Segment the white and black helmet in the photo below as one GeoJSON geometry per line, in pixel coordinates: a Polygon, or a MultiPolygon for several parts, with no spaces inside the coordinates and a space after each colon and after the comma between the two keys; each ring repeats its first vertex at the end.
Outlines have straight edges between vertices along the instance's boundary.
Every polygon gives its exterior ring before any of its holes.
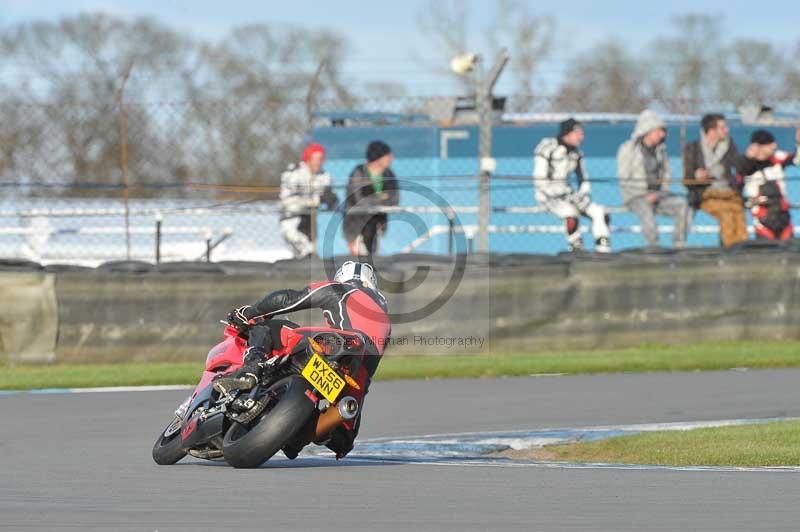
{"type": "Polygon", "coordinates": [[[358,281],[365,287],[373,290],[378,291],[377,278],[373,266],[367,263],[351,261],[345,261],[337,271],[334,277],[334,281],[344,283],[352,281],[358,281]]]}

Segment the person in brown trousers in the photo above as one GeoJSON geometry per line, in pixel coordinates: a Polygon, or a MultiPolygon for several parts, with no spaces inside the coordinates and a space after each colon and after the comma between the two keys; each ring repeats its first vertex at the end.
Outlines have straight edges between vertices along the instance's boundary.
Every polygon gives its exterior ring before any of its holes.
{"type": "Polygon", "coordinates": [[[748,239],[742,194],[743,183],[737,180],[736,168],[741,165],[743,160],[729,134],[729,128],[722,114],[706,114],[701,121],[701,135],[699,140],[689,143],[684,147],[683,158],[683,184],[687,187],[690,208],[703,210],[718,220],[722,244],[725,248],[748,239]]]}

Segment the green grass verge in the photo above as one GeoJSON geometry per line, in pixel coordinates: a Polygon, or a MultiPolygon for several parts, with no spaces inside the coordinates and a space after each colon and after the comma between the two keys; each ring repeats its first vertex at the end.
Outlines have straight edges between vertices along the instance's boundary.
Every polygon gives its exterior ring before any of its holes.
{"type": "MultiPolygon", "coordinates": [[[[388,356],[382,361],[376,376],[377,380],[433,378],[468,378],[502,376],[517,376],[548,373],[583,374],[592,373],[712,370],[738,367],[765,368],[800,367],[800,342],[729,342],[683,346],[645,346],[631,349],[541,353],[533,354],[467,355],[450,355],[423,357],[403,356],[388,356]]],[[[33,388],[176,384],[194,384],[202,371],[202,360],[195,363],[140,363],[99,365],[0,366],[0,389],[28,389],[33,388]]]]}
{"type": "Polygon", "coordinates": [[[84,365],[17,366],[0,368],[0,389],[15,390],[41,388],[70,388],[149,385],[193,384],[198,381],[203,369],[202,363],[127,363],[125,364],[84,365]]]}
{"type": "Polygon", "coordinates": [[[552,373],[579,374],[626,372],[716,370],[742,367],[755,368],[773,368],[800,367],[800,341],[782,342],[734,342],[708,343],[680,346],[653,345],[627,349],[566,352],[548,352],[533,354],[482,355],[476,356],[463,355],[430,357],[387,357],[382,361],[377,373],[378,379],[439,378],[517,376],[552,373]]]}
{"type": "Polygon", "coordinates": [[[780,466],[800,466],[800,421],[786,421],[763,424],[697,429],[686,431],[664,431],[617,437],[601,441],[544,447],[549,459],[570,461],[683,466],[728,466],[751,467],[780,466]]]}

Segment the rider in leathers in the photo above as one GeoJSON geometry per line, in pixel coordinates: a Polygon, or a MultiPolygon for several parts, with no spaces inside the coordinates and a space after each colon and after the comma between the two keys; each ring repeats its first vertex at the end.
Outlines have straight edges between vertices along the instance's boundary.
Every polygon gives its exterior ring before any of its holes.
{"type": "Polygon", "coordinates": [[[610,251],[608,217],[604,208],[591,200],[591,187],[580,146],[584,138],[583,124],[571,118],[560,123],[558,138],[543,138],[535,149],[534,162],[534,178],[536,199],[537,203],[563,220],[569,251],[583,250],[582,236],[579,227],[580,216],[586,216],[592,220],[592,231],[595,238],[595,251],[604,253],[610,251]],[[571,186],[569,178],[573,173],[576,177],[578,186],[577,191],[571,186]]]}
{"type": "MultiPolygon", "coordinates": [[[[282,327],[296,327],[293,323],[286,320],[272,319],[278,315],[307,309],[320,308],[329,327],[360,332],[367,338],[367,348],[365,360],[355,378],[360,389],[358,399],[363,405],[363,395],[367,392],[371,378],[377,368],[390,337],[391,329],[385,298],[377,291],[377,279],[372,266],[366,263],[347,261],[338,270],[333,280],[313,283],[301,290],[286,289],[272,292],[255,305],[239,307],[229,313],[228,320],[233,326],[249,329],[248,348],[244,355],[244,366],[234,373],[218,377],[213,384],[218,391],[253,388],[264,372],[283,361],[283,355],[272,356],[273,349],[282,349],[281,332],[282,327]]],[[[360,423],[360,408],[359,415],[352,422],[346,422],[333,433],[326,445],[335,452],[338,458],[344,457],[352,448],[360,423]]]]}

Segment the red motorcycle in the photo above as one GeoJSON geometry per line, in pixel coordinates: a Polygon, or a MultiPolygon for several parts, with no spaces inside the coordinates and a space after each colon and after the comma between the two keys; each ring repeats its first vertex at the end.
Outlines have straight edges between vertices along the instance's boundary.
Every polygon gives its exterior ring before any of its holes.
{"type": "Polygon", "coordinates": [[[236,468],[256,468],[283,449],[286,456],[293,459],[302,448],[311,442],[323,444],[334,429],[358,415],[363,392],[356,379],[360,371],[365,371],[362,365],[366,350],[366,339],[359,333],[327,328],[282,326],[281,331],[282,349],[273,350],[276,362],[252,390],[221,393],[214,389],[211,382],[216,375],[235,371],[242,366],[247,334],[229,325],[224,332],[224,340],[208,352],[205,370],[191,397],[175,411],[175,417],[157,438],[151,455],[158,465],[172,465],[187,455],[208,460],[224,460],[236,468]]]}

